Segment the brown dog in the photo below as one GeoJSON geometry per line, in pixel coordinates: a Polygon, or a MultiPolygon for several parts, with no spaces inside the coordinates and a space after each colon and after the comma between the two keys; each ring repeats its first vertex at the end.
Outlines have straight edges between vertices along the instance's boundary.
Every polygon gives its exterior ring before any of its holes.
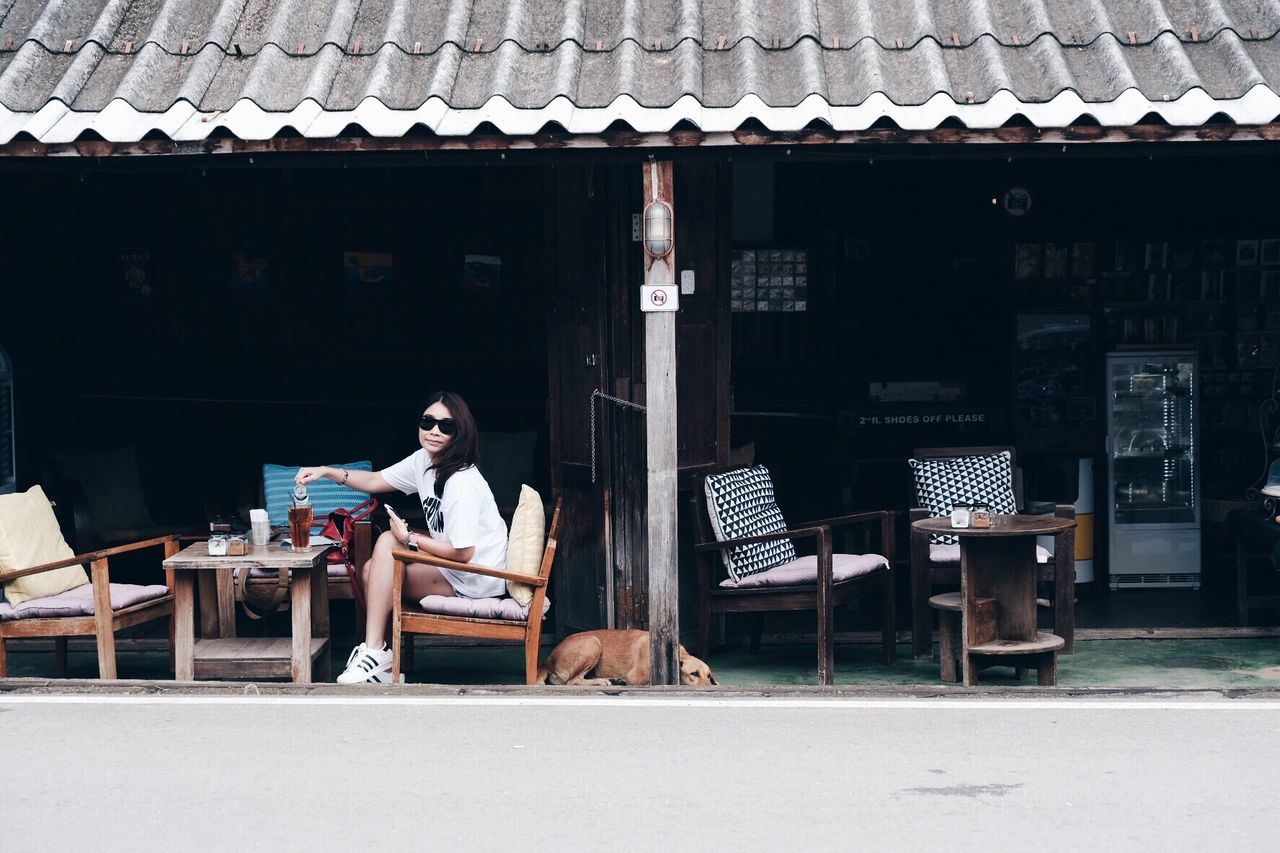
{"type": "MultiPolygon", "coordinates": [[[[537,673],[534,683],[603,686],[618,684],[649,685],[651,677],[649,632],[635,629],[587,631],[571,635],[555,647],[537,673]],[[594,673],[594,677],[587,677],[588,673],[594,673]]],[[[681,645],[679,649],[680,681],[682,685],[717,685],[706,663],[692,655],[681,645]]]]}

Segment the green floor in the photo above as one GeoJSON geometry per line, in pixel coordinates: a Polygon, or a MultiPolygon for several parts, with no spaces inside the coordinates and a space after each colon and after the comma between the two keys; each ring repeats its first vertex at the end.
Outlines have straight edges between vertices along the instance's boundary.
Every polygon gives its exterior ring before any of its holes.
{"type": "MultiPolygon", "coordinates": [[[[1200,688],[1280,687],[1280,638],[1216,640],[1099,640],[1078,642],[1075,655],[1059,657],[1059,687],[1200,688]]],[[[522,652],[514,647],[418,647],[411,682],[446,684],[520,684],[523,680],[522,652]]],[[[780,645],[764,647],[760,653],[752,656],[744,647],[722,649],[707,660],[721,685],[742,687],[816,684],[816,654],[812,645],[780,645]]],[[[912,686],[940,684],[936,662],[911,660],[907,644],[898,646],[899,659],[891,668],[880,665],[876,645],[852,644],[836,648],[836,684],[854,686],[912,686]]],[[[170,679],[163,653],[122,651],[117,658],[121,679],[170,679]]],[[[9,655],[9,674],[14,677],[53,677],[53,653],[12,651],[9,655]]],[[[96,657],[87,651],[69,654],[69,678],[96,678],[96,657]]],[[[980,684],[994,685],[1035,684],[1034,674],[1024,683],[1013,679],[1012,670],[1000,668],[983,672],[980,684]]],[[[334,672],[340,671],[348,650],[340,645],[334,652],[334,672]]]]}

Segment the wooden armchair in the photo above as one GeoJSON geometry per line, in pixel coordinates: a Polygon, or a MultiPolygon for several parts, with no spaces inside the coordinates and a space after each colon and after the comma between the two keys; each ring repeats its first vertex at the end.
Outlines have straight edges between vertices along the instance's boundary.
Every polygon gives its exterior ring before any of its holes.
{"type": "Polygon", "coordinates": [[[0,679],[7,676],[6,640],[12,637],[55,637],[55,668],[60,676],[66,673],[66,638],[74,636],[96,636],[100,679],[116,680],[115,632],[156,619],[169,619],[169,645],[171,666],[173,650],[173,583],[171,573],[166,573],[167,592],[155,587],[110,583],[108,563],[111,556],[152,547],[162,547],[166,558],[178,553],[178,536],[169,535],[93,552],[27,568],[0,571],[0,583],[69,566],[86,563],[90,565],[90,583],[62,593],[28,601],[15,607],[0,603],[0,679]]]}
{"type": "MultiPolygon", "coordinates": [[[[913,653],[916,659],[931,657],[933,644],[932,618],[929,602],[933,587],[940,584],[958,587],[960,583],[959,548],[953,545],[954,552],[944,551],[946,546],[930,545],[930,533],[910,530],[910,556],[913,653]]],[[[1048,600],[1054,622],[1054,633],[1064,640],[1063,653],[1072,654],[1074,645],[1075,559],[1072,530],[1055,536],[1054,554],[1038,553],[1038,581],[1051,583],[1052,592],[1048,600]]],[[[1010,446],[984,446],[978,447],[918,448],[914,451],[914,459],[946,460],[967,456],[982,456],[1008,451],[1013,476],[1012,489],[1017,507],[1024,508],[1021,469],[1016,466],[1016,450],[1010,446]]],[[[909,509],[909,523],[930,517],[930,510],[916,506],[909,509]]],[[[1060,504],[1054,507],[1056,517],[1075,518],[1074,505],[1060,504]]]]}
{"type": "Polygon", "coordinates": [[[833,684],[834,638],[833,607],[864,597],[879,596],[882,637],[882,655],[885,666],[894,662],[896,649],[893,558],[894,540],[894,514],[887,511],[870,511],[815,521],[778,532],[718,541],[711,524],[705,496],[707,474],[696,477],[690,502],[698,543],[694,547],[698,565],[699,609],[699,654],[704,657],[709,653],[712,615],[733,612],[753,613],[757,616],[752,635],[752,651],[757,650],[765,611],[816,611],[817,617],[819,683],[827,685],[833,684]],[[721,579],[727,574],[721,555],[728,550],[756,543],[813,539],[816,553],[760,573],[785,572],[792,582],[778,585],[726,586],[721,579]],[[858,528],[867,535],[859,554],[833,554],[832,528],[858,528]],[[870,553],[870,534],[878,534],[880,555],[870,553]],[[806,561],[816,562],[816,577],[809,576],[806,561]]]}
{"type": "Polygon", "coordinates": [[[402,649],[404,633],[515,640],[523,641],[525,652],[526,684],[533,684],[538,667],[542,625],[549,576],[556,552],[562,504],[562,499],[557,497],[548,532],[542,558],[536,577],[475,564],[454,562],[425,553],[401,549],[393,549],[394,563],[392,633],[392,683],[400,683],[402,662],[410,656],[402,649]],[[405,564],[414,562],[526,583],[534,587],[533,597],[527,609],[523,609],[512,599],[451,599],[449,603],[459,603],[469,608],[483,608],[494,613],[488,616],[468,615],[426,611],[419,603],[405,603],[403,599],[405,564]]]}

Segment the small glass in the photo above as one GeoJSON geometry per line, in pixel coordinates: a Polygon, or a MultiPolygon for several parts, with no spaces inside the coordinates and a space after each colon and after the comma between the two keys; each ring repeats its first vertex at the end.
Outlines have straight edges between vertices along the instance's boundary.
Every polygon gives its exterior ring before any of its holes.
{"type": "Polygon", "coordinates": [[[974,528],[990,528],[993,523],[993,517],[989,506],[984,504],[975,504],[971,510],[971,526],[974,528]]]}
{"type": "Polygon", "coordinates": [[[952,528],[969,528],[971,524],[971,508],[969,504],[965,503],[955,503],[950,512],[950,524],[952,528]]]}

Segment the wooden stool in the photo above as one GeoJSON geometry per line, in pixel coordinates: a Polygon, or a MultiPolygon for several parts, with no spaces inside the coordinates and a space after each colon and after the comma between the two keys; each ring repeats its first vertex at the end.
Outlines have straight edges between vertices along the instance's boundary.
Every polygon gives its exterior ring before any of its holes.
{"type": "MultiPolygon", "coordinates": [[[[928,601],[929,606],[938,611],[940,672],[941,680],[954,683],[961,680],[962,667],[960,662],[962,654],[961,623],[961,596],[959,591],[933,595],[928,601]]],[[[1030,667],[1036,669],[1039,684],[1051,686],[1056,684],[1056,648],[1048,651],[1030,653],[1026,655],[991,656],[991,658],[1002,657],[1003,659],[991,659],[985,666],[1003,665],[1014,666],[1017,679],[1022,679],[1030,667]]],[[[1047,599],[1037,598],[1037,607],[1048,608],[1050,603],[1047,599]]]]}

